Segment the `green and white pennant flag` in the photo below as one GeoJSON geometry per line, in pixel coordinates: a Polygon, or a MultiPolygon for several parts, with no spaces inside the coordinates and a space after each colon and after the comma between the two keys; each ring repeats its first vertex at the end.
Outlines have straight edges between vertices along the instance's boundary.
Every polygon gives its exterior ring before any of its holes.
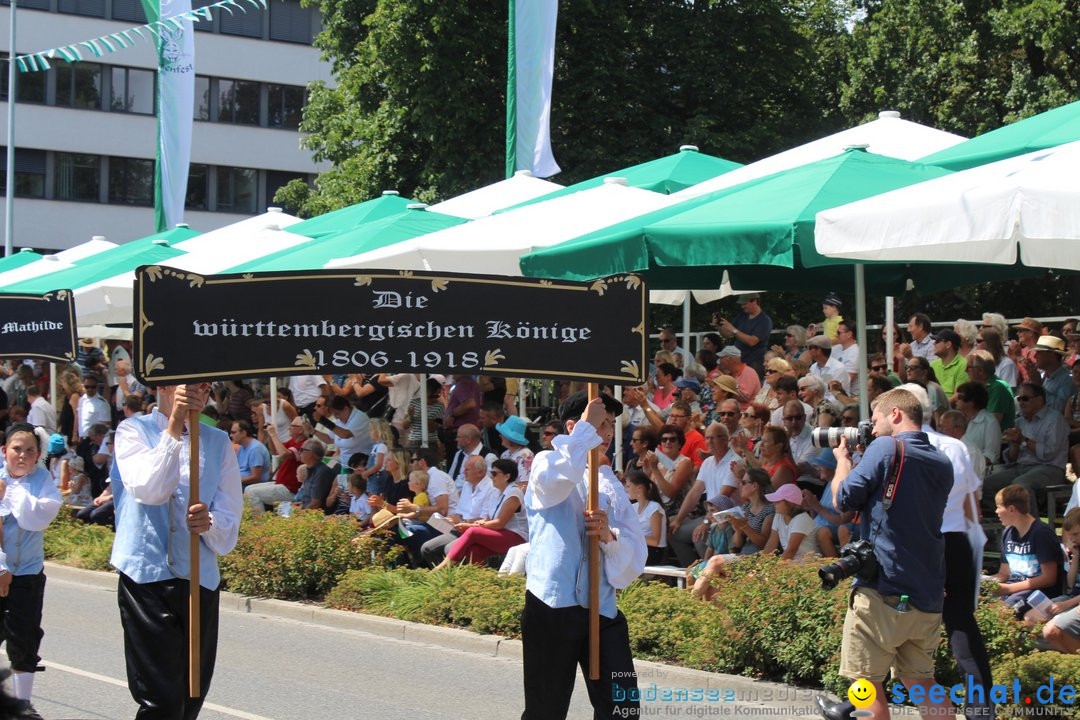
{"type": "Polygon", "coordinates": [[[194,29],[191,20],[175,17],[191,13],[191,0],[141,0],[151,30],[155,31],[158,62],[157,102],[158,108],[158,133],[155,187],[155,224],[158,232],[172,228],[183,221],[191,148],[194,104],[195,70],[194,29]]]}

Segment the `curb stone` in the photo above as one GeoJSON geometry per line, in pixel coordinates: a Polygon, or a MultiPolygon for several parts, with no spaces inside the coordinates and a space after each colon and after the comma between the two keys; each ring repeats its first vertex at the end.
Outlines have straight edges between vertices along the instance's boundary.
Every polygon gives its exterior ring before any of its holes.
{"type": "MultiPolygon", "coordinates": [[[[256,614],[360,631],[385,637],[435,645],[449,649],[520,661],[522,657],[522,641],[494,635],[483,635],[463,629],[442,627],[355,612],[326,608],[319,605],[265,598],[256,598],[229,592],[221,592],[221,609],[238,612],[256,614]]],[[[655,682],[657,686],[728,691],[757,698],[768,696],[784,698],[797,693],[797,702],[809,702],[816,691],[738,676],[704,671],[642,660],[634,659],[639,687],[644,688],[655,682]]],[[[84,570],[45,561],[46,576],[115,591],[117,584],[116,574],[111,571],[84,570]]]]}

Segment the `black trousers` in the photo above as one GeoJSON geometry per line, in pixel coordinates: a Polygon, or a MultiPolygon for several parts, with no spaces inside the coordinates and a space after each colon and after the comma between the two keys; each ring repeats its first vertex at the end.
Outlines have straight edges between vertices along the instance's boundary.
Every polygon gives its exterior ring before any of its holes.
{"type": "Polygon", "coordinates": [[[188,698],[188,608],[189,582],[179,579],[140,584],[121,573],[119,577],[118,601],[124,634],[125,652],[129,691],[139,705],[136,720],[192,720],[197,717],[210,686],[215,664],[217,640],[219,591],[201,588],[199,596],[201,629],[200,654],[200,698],[188,698]]]}
{"type": "Polygon", "coordinates": [[[575,682],[575,668],[580,666],[594,711],[594,720],[615,718],[616,709],[622,717],[640,717],[639,692],[630,649],[627,621],[620,611],[614,619],[600,616],[600,680],[588,680],[588,609],[578,606],[553,609],[527,591],[522,618],[525,708],[521,720],[563,720],[567,714],[575,682]]]}
{"type": "Polygon", "coordinates": [[[114,500],[110,499],[100,505],[96,506],[92,504],[85,506],[76,513],[76,518],[81,521],[90,524],[96,524],[106,526],[113,526],[115,517],[114,500]]]}
{"type": "Polygon", "coordinates": [[[994,705],[989,698],[989,692],[993,683],[987,650],[975,618],[975,596],[977,577],[971,545],[964,533],[947,531],[944,535],[945,545],[945,594],[942,617],[952,653],[964,677],[964,686],[968,686],[968,675],[972,685],[983,685],[983,698],[978,697],[977,690],[973,698],[966,698],[966,704],[981,707],[994,705]]]}
{"type": "Polygon", "coordinates": [[[14,575],[11,580],[8,597],[0,598],[0,641],[6,641],[6,648],[11,667],[13,671],[32,673],[36,671],[40,658],[38,651],[44,634],[41,625],[43,601],[46,578],[43,572],[33,575],[14,575]]]}

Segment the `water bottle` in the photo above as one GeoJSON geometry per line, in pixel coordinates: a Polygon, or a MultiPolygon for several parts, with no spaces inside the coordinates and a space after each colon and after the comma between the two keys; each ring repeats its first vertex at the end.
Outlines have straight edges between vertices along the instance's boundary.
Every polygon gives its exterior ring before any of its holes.
{"type": "Polygon", "coordinates": [[[278,514],[283,517],[290,517],[292,510],[292,506],[291,502],[286,501],[278,502],[277,510],[278,514]]]}

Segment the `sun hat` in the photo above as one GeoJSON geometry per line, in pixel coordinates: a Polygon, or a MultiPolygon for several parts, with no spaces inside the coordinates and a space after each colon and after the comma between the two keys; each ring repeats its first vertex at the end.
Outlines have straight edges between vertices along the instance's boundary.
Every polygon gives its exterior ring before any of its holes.
{"type": "Polygon", "coordinates": [[[701,385],[699,381],[693,378],[684,377],[674,382],[675,387],[682,389],[689,389],[695,393],[695,394],[700,393],[701,385]]]}
{"type": "Polygon", "coordinates": [[[820,452],[815,454],[808,458],[808,462],[814,465],[820,466],[829,469],[834,469],[837,467],[835,455],[830,448],[823,448],[820,452]]]}
{"type": "Polygon", "coordinates": [[[53,455],[58,454],[62,454],[67,450],[64,436],[58,433],[54,433],[49,436],[48,445],[48,454],[53,455]]]}
{"type": "Polygon", "coordinates": [[[821,349],[831,349],[833,345],[830,339],[824,335],[815,335],[815,336],[807,340],[807,346],[814,347],[821,349]]]}
{"type": "Polygon", "coordinates": [[[525,419],[517,415],[513,415],[506,418],[504,422],[495,424],[495,429],[502,435],[514,443],[520,445],[528,445],[528,441],[525,435],[527,424],[525,419]]]}
{"type": "Polygon", "coordinates": [[[1026,317],[1020,322],[1012,327],[1017,330],[1022,329],[1031,331],[1038,335],[1042,333],[1043,326],[1042,323],[1030,317],[1026,317]]]}
{"type": "Polygon", "coordinates": [[[719,388],[737,396],[741,396],[742,394],[738,388],[735,379],[729,375],[719,375],[719,376],[712,378],[709,382],[719,388]]]}
{"type": "Polygon", "coordinates": [[[1044,335],[1039,337],[1036,344],[1033,349],[1036,353],[1042,351],[1055,353],[1062,356],[1067,355],[1066,345],[1064,340],[1054,336],[1044,335]]]}

